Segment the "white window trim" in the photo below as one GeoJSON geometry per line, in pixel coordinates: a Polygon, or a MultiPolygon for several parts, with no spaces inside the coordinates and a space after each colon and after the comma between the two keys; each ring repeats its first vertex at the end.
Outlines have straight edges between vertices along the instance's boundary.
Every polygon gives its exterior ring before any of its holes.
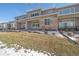
{"type": "Polygon", "coordinates": [[[43,23],[45,26],[45,19],[50,19],[51,23],[50,21],[50,25],[53,20],[51,17],[46,17],[48,18],[44,18],[44,23],[43,23]]]}

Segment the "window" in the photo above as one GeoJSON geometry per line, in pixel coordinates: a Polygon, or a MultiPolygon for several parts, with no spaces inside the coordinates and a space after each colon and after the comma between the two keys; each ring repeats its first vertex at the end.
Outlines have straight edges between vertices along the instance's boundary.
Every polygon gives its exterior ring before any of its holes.
{"type": "Polygon", "coordinates": [[[56,11],[50,10],[49,9],[48,14],[54,13],[58,13],[56,11]]]}
{"type": "Polygon", "coordinates": [[[78,6],[76,7],[75,8],[75,12],[79,12],[79,6],[78,6]]]}
{"type": "Polygon", "coordinates": [[[53,10],[49,10],[48,13],[49,14],[53,13],[54,11],[53,10]]]}
{"type": "Polygon", "coordinates": [[[32,26],[32,28],[38,28],[39,26],[39,24],[37,23],[33,23],[32,26]]]}
{"type": "Polygon", "coordinates": [[[35,14],[31,14],[31,17],[35,16],[33,15],[35,14]]]}
{"type": "Polygon", "coordinates": [[[21,24],[21,29],[25,29],[25,24],[21,24]]]}
{"type": "Polygon", "coordinates": [[[74,13],[74,8],[67,8],[69,9],[64,9],[59,11],[59,14],[67,14],[74,13]]]}
{"type": "Polygon", "coordinates": [[[74,21],[62,21],[64,22],[59,22],[59,28],[74,28],[74,21]]]}
{"type": "Polygon", "coordinates": [[[24,19],[28,17],[27,15],[24,15],[16,17],[16,20],[24,19]]]}
{"type": "Polygon", "coordinates": [[[50,19],[45,19],[44,23],[45,21],[45,25],[50,25],[51,21],[50,19]]]}
{"type": "Polygon", "coordinates": [[[32,27],[35,27],[35,24],[32,24],[32,27]]]}
{"type": "Polygon", "coordinates": [[[31,14],[31,17],[38,16],[39,16],[39,13],[35,13],[31,14]]]}
{"type": "Polygon", "coordinates": [[[35,13],[35,16],[39,16],[39,13],[35,13]]]}

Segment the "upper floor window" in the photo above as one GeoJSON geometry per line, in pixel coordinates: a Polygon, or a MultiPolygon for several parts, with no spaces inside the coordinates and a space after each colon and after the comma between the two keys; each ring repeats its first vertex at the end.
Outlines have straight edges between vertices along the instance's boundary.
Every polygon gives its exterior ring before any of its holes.
{"type": "Polygon", "coordinates": [[[54,13],[58,13],[56,11],[50,10],[49,9],[48,14],[54,13]]]}
{"type": "Polygon", "coordinates": [[[59,14],[67,14],[74,13],[74,8],[67,8],[69,9],[64,9],[59,11],[59,14]]]}
{"type": "Polygon", "coordinates": [[[47,18],[49,19],[45,19],[45,21],[44,19],[45,25],[50,25],[51,23],[51,19],[47,18]]]}
{"type": "Polygon", "coordinates": [[[79,12],[79,6],[76,6],[75,8],[75,12],[79,12]]]}
{"type": "Polygon", "coordinates": [[[49,14],[53,13],[54,11],[53,10],[49,10],[48,13],[49,14]]]}
{"type": "Polygon", "coordinates": [[[27,15],[23,15],[22,14],[21,19],[23,19],[27,18],[27,15]]]}
{"type": "Polygon", "coordinates": [[[35,13],[31,14],[31,17],[38,16],[39,16],[39,13],[35,13]]]}
{"type": "Polygon", "coordinates": [[[24,19],[28,17],[27,15],[23,15],[16,17],[16,20],[24,19]]]}

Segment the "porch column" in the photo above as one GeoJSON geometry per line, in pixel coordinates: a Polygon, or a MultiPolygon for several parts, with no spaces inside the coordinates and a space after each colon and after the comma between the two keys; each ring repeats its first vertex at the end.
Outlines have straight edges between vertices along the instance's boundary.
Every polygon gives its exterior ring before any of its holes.
{"type": "Polygon", "coordinates": [[[26,31],[28,29],[28,25],[26,20],[25,27],[26,31]]]}
{"type": "Polygon", "coordinates": [[[43,19],[41,20],[40,21],[40,29],[44,30],[43,29],[44,21],[43,19]]]}
{"type": "Polygon", "coordinates": [[[18,30],[18,22],[15,22],[15,29],[18,30]]]}

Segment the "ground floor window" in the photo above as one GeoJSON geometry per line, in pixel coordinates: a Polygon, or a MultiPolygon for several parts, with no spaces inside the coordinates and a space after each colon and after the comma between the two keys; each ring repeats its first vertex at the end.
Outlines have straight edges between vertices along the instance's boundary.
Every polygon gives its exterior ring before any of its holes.
{"type": "Polygon", "coordinates": [[[44,20],[44,24],[46,25],[50,25],[51,23],[51,19],[48,18],[44,20]]]}
{"type": "Polygon", "coordinates": [[[19,28],[17,29],[25,29],[25,24],[23,23],[18,23],[17,27],[19,28]]]}
{"type": "Polygon", "coordinates": [[[74,21],[62,21],[64,22],[59,22],[59,28],[63,29],[64,28],[74,28],[74,21]]]}
{"type": "Polygon", "coordinates": [[[39,28],[39,23],[33,23],[32,26],[32,28],[39,28]]]}

